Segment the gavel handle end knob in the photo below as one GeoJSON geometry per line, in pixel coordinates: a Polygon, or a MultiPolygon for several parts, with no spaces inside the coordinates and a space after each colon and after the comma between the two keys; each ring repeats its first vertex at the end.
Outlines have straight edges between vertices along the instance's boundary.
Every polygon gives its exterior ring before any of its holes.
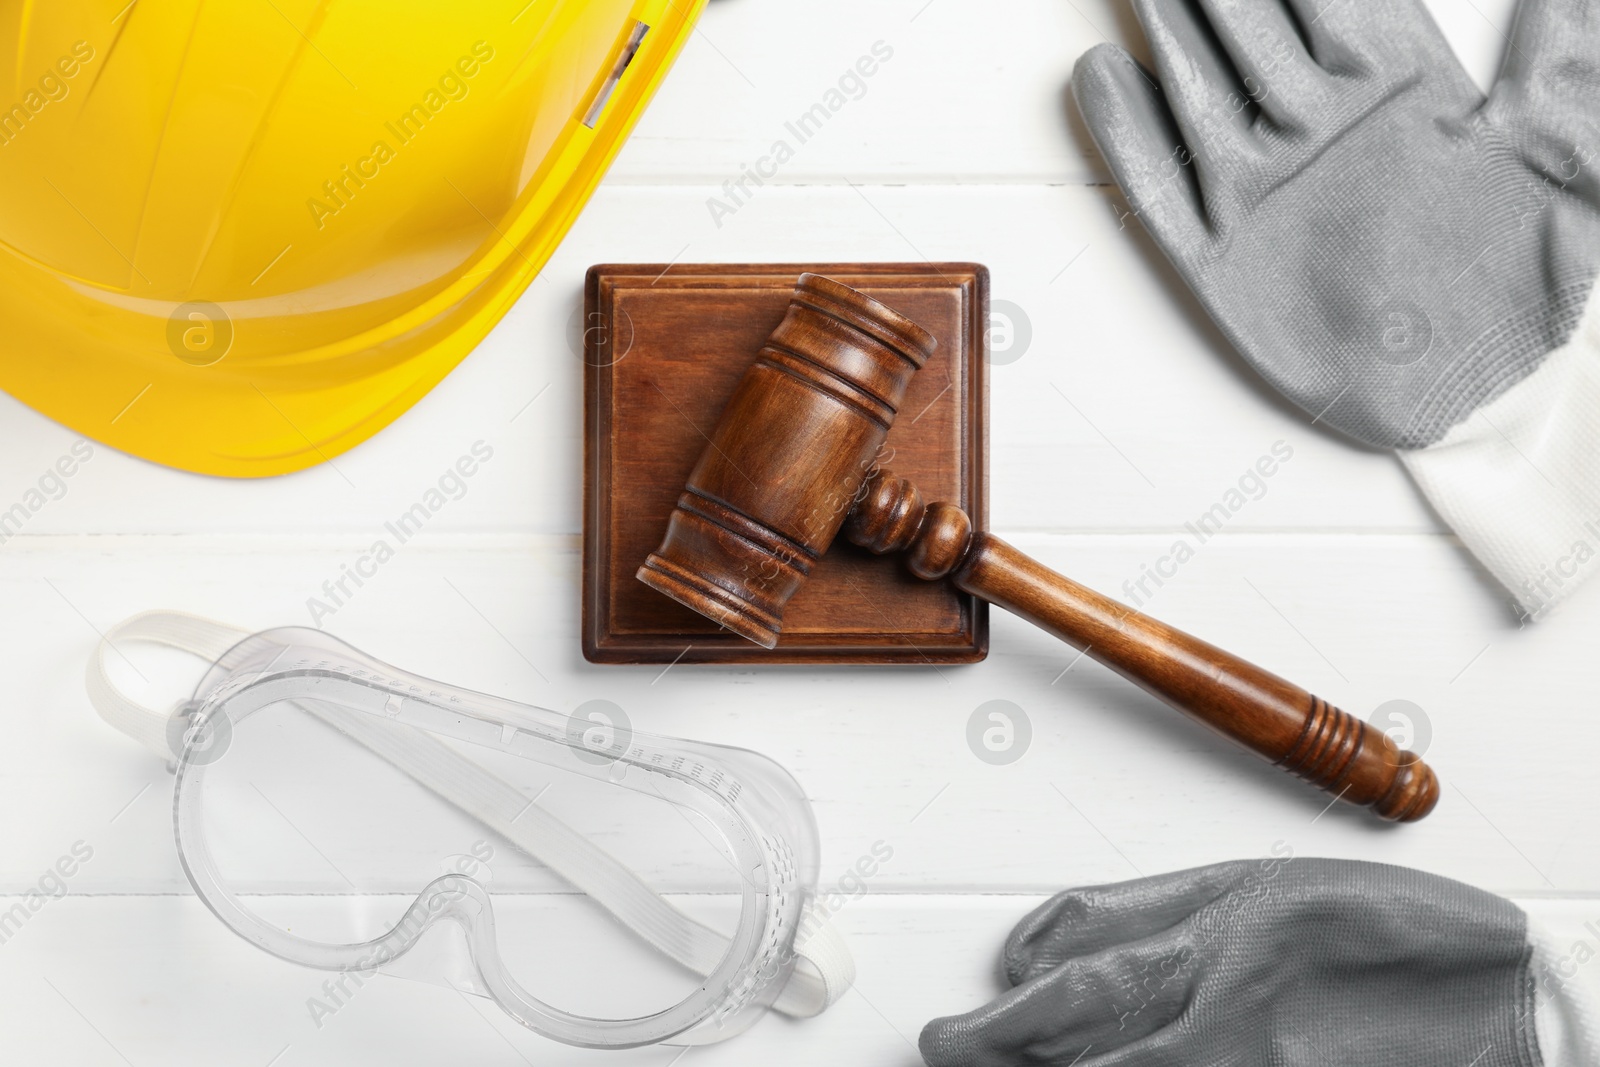
{"type": "MultiPolygon", "coordinates": [[[[1440,796],[1437,776],[1417,755],[1399,749],[1388,735],[1316,696],[1303,693],[1304,718],[1301,733],[1276,762],[1279,766],[1345,800],[1371,808],[1380,818],[1396,822],[1415,822],[1431,812],[1440,796]]],[[[1298,693],[1291,684],[1275,678],[1278,688],[1298,693]]]]}

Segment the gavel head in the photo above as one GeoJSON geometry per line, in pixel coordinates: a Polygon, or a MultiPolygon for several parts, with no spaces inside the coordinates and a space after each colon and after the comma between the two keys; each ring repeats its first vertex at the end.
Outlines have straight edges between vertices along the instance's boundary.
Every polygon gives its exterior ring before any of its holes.
{"type": "Polygon", "coordinates": [[[933,353],[936,340],[922,328],[870,297],[822,276],[803,274],[784,317],[736,388],[672,515],[663,542],[636,573],[642,582],[766,648],[776,646],[785,606],[829,546],[884,455],[884,443],[911,378],[933,353]]]}

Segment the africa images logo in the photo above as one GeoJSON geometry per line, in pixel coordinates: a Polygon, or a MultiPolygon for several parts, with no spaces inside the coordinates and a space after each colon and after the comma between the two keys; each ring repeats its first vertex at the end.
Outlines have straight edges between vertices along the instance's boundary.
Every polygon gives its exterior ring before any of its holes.
{"type": "Polygon", "coordinates": [[[425,129],[451,102],[464,100],[470,93],[470,82],[496,55],[495,49],[485,41],[478,41],[436,80],[409,109],[383,125],[388,137],[375,140],[368,152],[351,163],[343,164],[335,175],[323,183],[321,194],[307,199],[306,204],[317,229],[322,231],[328,219],[344,210],[370,182],[378,178],[385,166],[397,158],[399,150],[421,135],[425,129]]]}
{"type": "Polygon", "coordinates": [[[24,92],[19,100],[0,113],[0,147],[7,147],[29,127],[51,105],[65,100],[70,93],[72,80],[96,57],[95,49],[86,41],[80,40],[73,45],[70,52],[61,56],[24,92]]]}

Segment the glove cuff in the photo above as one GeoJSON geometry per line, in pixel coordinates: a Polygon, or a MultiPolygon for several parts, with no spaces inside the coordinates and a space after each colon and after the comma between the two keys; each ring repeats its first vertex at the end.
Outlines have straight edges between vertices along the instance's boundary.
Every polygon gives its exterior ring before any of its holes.
{"type": "Polygon", "coordinates": [[[1529,915],[1528,937],[1533,949],[1531,969],[1535,985],[1534,1006],[1535,1026],[1543,1067],[1587,1067],[1600,1062],[1600,961],[1595,961],[1590,939],[1594,932],[1592,924],[1564,938],[1552,923],[1548,925],[1529,915]]]}
{"type": "Polygon", "coordinates": [[[1600,569],[1600,300],[1592,293],[1568,343],[1547,355],[1537,370],[1453,427],[1440,441],[1423,449],[1399,451],[1400,458],[1432,505],[1494,577],[1511,591],[1522,611],[1531,619],[1544,615],[1600,569]]]}

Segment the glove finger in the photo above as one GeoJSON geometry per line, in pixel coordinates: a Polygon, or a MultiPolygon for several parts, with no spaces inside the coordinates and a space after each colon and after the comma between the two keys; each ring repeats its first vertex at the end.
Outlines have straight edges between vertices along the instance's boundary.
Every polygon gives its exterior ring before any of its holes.
{"type": "Polygon", "coordinates": [[[1228,175],[1259,154],[1251,128],[1256,110],[1230,61],[1226,58],[1194,0],[1135,0],[1134,5],[1154,57],[1161,87],[1195,162],[1206,216],[1215,224],[1226,211],[1228,175]]]}
{"type": "Polygon", "coordinates": [[[1056,895],[1021,920],[1009,935],[1002,957],[1005,976],[1013,986],[1029,981],[1069,960],[1149,937],[1171,928],[1236,885],[1255,865],[1248,862],[1233,862],[1175,872],[1117,884],[1075,888],[1056,895]]]}
{"type": "Polygon", "coordinates": [[[1383,55],[1404,54],[1414,58],[1448,58],[1454,63],[1454,54],[1420,0],[1285,0],[1298,20],[1316,62],[1331,74],[1349,74],[1369,69],[1374,59],[1383,55]]]}
{"type": "Polygon", "coordinates": [[[975,1012],[932,1020],[920,1034],[919,1047],[929,1067],[1010,1067],[1017,1064],[1067,1064],[1091,1050],[1104,1053],[1153,1034],[1176,1019],[1188,1004],[1198,965],[1193,938],[1181,928],[1073,960],[1001,995],[975,1012]]]}
{"type": "Polygon", "coordinates": [[[1272,123],[1280,127],[1302,128],[1326,108],[1325,101],[1332,79],[1312,58],[1290,16],[1279,0],[1200,0],[1205,13],[1237,71],[1244,93],[1272,123]]]}
{"type": "Polygon", "coordinates": [[[1132,207],[1168,255],[1176,259],[1202,245],[1209,237],[1187,150],[1155,81],[1124,49],[1102,43],[1080,57],[1072,75],[1073,94],[1087,128],[1132,207]]]}

